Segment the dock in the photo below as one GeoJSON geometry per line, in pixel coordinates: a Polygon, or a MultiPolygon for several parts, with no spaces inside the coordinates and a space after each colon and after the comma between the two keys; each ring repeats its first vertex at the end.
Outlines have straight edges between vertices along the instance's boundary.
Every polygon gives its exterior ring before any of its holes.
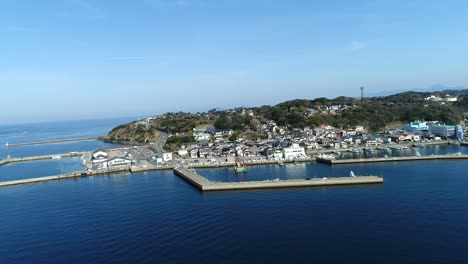
{"type": "Polygon", "coordinates": [[[217,182],[209,180],[196,173],[194,169],[186,167],[160,166],[148,166],[144,167],[132,166],[122,166],[124,167],[108,168],[99,170],[87,171],[77,171],[58,175],[32,178],[17,180],[0,182],[0,187],[5,187],[9,186],[26,184],[82,177],[93,176],[116,173],[125,172],[135,173],[153,170],[164,170],[173,169],[174,173],[202,191],[213,191],[236,190],[253,189],[276,188],[301,187],[327,186],[338,185],[372,184],[383,183],[383,178],[376,176],[363,176],[349,177],[329,178],[297,179],[293,180],[263,181],[239,182],[217,182]]]}
{"type": "Polygon", "coordinates": [[[266,181],[233,182],[218,182],[210,181],[198,174],[192,169],[185,167],[179,167],[174,169],[174,173],[190,183],[202,191],[214,191],[237,190],[254,189],[277,188],[306,187],[328,186],[341,185],[372,184],[376,184],[383,183],[383,178],[376,176],[363,176],[347,177],[325,178],[301,179],[288,180],[266,181]]]}
{"type": "Polygon", "coordinates": [[[9,158],[2,160],[0,160],[0,166],[5,165],[10,163],[27,162],[32,161],[47,160],[52,159],[65,158],[76,157],[84,155],[87,152],[70,152],[68,153],[59,154],[47,155],[35,156],[16,158],[9,158]]]}
{"type": "Polygon", "coordinates": [[[26,184],[31,183],[36,183],[49,181],[56,180],[66,179],[80,177],[86,174],[83,173],[85,172],[70,172],[72,173],[67,173],[59,175],[52,176],[48,176],[32,178],[17,180],[0,182],[0,187],[5,187],[9,186],[26,184]]]}
{"type": "Polygon", "coordinates": [[[416,161],[439,160],[459,160],[468,159],[468,154],[463,154],[461,155],[441,155],[419,156],[396,157],[378,158],[371,158],[349,159],[329,159],[317,158],[317,162],[333,165],[338,164],[342,164],[365,163],[386,162],[409,161],[416,161]]]}
{"type": "Polygon", "coordinates": [[[8,148],[9,147],[27,146],[34,145],[50,144],[59,143],[72,142],[79,141],[96,140],[102,137],[84,137],[82,138],[76,138],[62,139],[43,141],[30,142],[18,143],[14,143],[8,144],[8,148]]]}

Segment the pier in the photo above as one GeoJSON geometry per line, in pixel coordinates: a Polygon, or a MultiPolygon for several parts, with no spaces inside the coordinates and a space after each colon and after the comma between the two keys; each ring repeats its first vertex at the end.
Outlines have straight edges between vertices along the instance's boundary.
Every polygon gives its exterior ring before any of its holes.
{"type": "Polygon", "coordinates": [[[372,184],[383,183],[383,178],[376,176],[362,176],[350,177],[328,178],[299,179],[289,180],[280,180],[274,181],[270,180],[264,181],[240,182],[219,182],[211,181],[198,174],[192,169],[185,167],[161,166],[148,166],[144,167],[136,166],[125,166],[121,167],[111,168],[89,171],[77,171],[58,175],[32,178],[17,180],[0,182],[0,187],[5,187],[9,186],[27,184],[66,179],[124,172],[128,172],[133,173],[154,170],[164,170],[173,169],[175,174],[187,181],[202,191],[212,191],[235,190],[253,189],[274,188],[301,187],[327,186],[338,185],[372,184]]]}
{"type": "Polygon", "coordinates": [[[34,145],[50,144],[57,143],[71,142],[80,141],[95,140],[100,138],[102,137],[86,137],[82,138],[77,138],[61,139],[45,141],[27,142],[22,143],[18,143],[8,144],[8,148],[9,147],[27,146],[34,145]]]}
{"type": "Polygon", "coordinates": [[[383,178],[376,176],[362,176],[348,177],[326,178],[302,179],[284,180],[270,181],[272,180],[262,181],[238,182],[218,182],[210,181],[198,174],[192,169],[184,167],[179,167],[174,169],[175,174],[189,182],[200,190],[203,191],[214,191],[237,190],[254,189],[277,188],[304,187],[329,186],[338,185],[374,184],[383,183],[383,178]]]}
{"type": "Polygon", "coordinates": [[[53,159],[65,158],[76,157],[84,155],[87,152],[68,152],[70,153],[58,154],[49,155],[35,156],[16,158],[9,158],[2,160],[0,160],[0,166],[5,165],[11,163],[34,161],[44,160],[53,159]]]}
{"type": "Polygon", "coordinates": [[[468,159],[468,154],[463,154],[461,155],[441,155],[419,156],[396,157],[378,158],[371,158],[349,159],[330,159],[316,158],[317,162],[325,163],[330,165],[341,164],[365,163],[386,162],[409,161],[415,161],[438,160],[457,160],[468,159]]]}

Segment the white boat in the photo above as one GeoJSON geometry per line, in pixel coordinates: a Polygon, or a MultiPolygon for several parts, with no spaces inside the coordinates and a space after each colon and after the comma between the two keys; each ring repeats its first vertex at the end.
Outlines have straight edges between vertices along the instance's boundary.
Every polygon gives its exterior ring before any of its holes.
{"type": "Polygon", "coordinates": [[[334,159],[336,159],[336,156],[332,154],[320,154],[318,157],[318,158],[323,159],[329,160],[334,159]]]}
{"type": "Polygon", "coordinates": [[[284,166],[283,160],[282,162],[281,160],[276,163],[280,166],[284,166]]]}
{"type": "Polygon", "coordinates": [[[353,171],[351,169],[350,174],[350,176],[353,177],[355,177],[355,175],[353,171]]]}
{"type": "Polygon", "coordinates": [[[55,155],[50,157],[53,159],[58,159],[63,158],[59,155],[55,155]]]}
{"type": "Polygon", "coordinates": [[[419,157],[420,156],[422,155],[420,153],[417,149],[415,152],[415,156],[419,157]]]}

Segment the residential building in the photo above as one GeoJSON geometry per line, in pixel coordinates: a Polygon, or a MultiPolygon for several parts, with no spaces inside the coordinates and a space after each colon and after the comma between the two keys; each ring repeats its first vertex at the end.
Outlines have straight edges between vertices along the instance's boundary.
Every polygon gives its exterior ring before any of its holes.
{"type": "Polygon", "coordinates": [[[299,146],[299,144],[292,144],[292,146],[287,148],[283,148],[283,158],[288,159],[301,158],[306,157],[304,148],[299,146]]]}
{"type": "Polygon", "coordinates": [[[436,136],[438,136],[444,138],[454,137],[456,134],[456,126],[450,125],[434,125],[429,127],[429,131],[436,136]]]}

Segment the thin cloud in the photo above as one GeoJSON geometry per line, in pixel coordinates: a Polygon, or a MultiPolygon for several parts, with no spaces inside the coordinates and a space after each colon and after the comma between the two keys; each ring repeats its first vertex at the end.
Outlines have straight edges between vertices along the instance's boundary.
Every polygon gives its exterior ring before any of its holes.
{"type": "Polygon", "coordinates": [[[3,28],[7,31],[13,32],[30,33],[38,33],[42,32],[42,30],[37,28],[27,27],[19,25],[7,25],[3,28]]]}
{"type": "MultiPolygon", "coordinates": [[[[74,12],[75,11],[76,11],[80,12],[80,16],[87,17],[95,18],[96,19],[100,19],[104,18],[108,15],[107,14],[104,10],[85,0],[70,0],[70,2],[75,8],[74,12]]],[[[66,13],[62,13],[62,15],[66,16],[70,16],[77,15],[73,12],[64,12],[66,13]]]]}
{"type": "Polygon", "coordinates": [[[359,41],[352,41],[350,44],[351,51],[352,50],[360,50],[362,49],[367,48],[367,44],[363,42],[359,41]]]}
{"type": "Polygon", "coordinates": [[[135,61],[142,60],[152,60],[164,58],[165,57],[159,56],[117,56],[108,58],[110,60],[128,61],[130,61],[137,60],[135,61]]]}
{"type": "Polygon", "coordinates": [[[204,4],[204,2],[200,0],[145,0],[146,3],[156,8],[169,7],[174,7],[183,8],[193,6],[200,6],[204,4]]]}

